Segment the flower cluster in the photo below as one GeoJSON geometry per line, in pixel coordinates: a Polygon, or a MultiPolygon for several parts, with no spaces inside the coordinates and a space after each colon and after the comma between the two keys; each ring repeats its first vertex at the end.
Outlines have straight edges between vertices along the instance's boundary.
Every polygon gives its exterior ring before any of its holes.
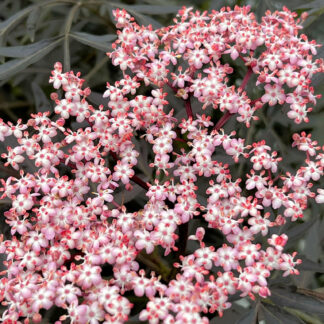
{"type": "Polygon", "coordinates": [[[266,105],[289,103],[288,117],[298,123],[308,120],[307,114],[318,97],[311,85],[311,76],[324,70],[322,59],[311,60],[319,45],[297,33],[301,28],[295,14],[286,9],[267,14],[259,24],[247,6],[232,9],[226,8],[211,13],[194,11],[190,8],[182,8],[171,26],[154,31],[152,27],[139,26],[125,10],[115,10],[116,25],[120,30],[110,56],[113,64],[121,68],[124,77],[112,85],[108,83],[104,95],[108,105],[95,108],[86,100],[92,91],[84,86],[79,73],[63,72],[61,63],[55,64],[50,81],[55,89],[62,89],[63,96],[52,93],[56,118],[47,113],[33,114],[26,124],[19,121],[17,125],[0,120],[0,141],[10,137],[17,143],[1,155],[6,165],[16,170],[18,174],[1,181],[3,195],[12,201],[11,208],[5,212],[6,221],[11,227],[11,240],[1,240],[0,252],[7,255],[5,276],[0,280],[0,299],[7,308],[1,317],[2,323],[41,322],[41,309],[62,308],[65,312],[56,323],[69,319],[71,323],[123,323],[128,319],[133,305],[124,294],[131,291],[137,297],[146,296],[149,301],[138,317],[150,323],[209,323],[205,313],[217,311],[220,315],[231,306],[228,298],[235,293],[253,298],[257,295],[265,298],[271,294],[267,280],[273,270],[283,271],[283,276],[298,274],[296,253],[284,253],[288,235],[269,235],[269,228],[279,226],[302,217],[310,199],[323,204],[324,189],[318,189],[318,195],[311,191],[312,184],[323,176],[324,154],[310,136],[303,133],[293,135],[293,146],[305,153],[305,163],[294,173],[282,173],[280,167],[281,157],[263,140],[248,145],[233,132],[227,135],[221,127],[233,116],[248,127],[256,119],[255,112],[266,105]],[[115,192],[120,189],[131,192],[137,184],[146,191],[146,202],[139,211],[131,211],[115,202],[115,192]],[[146,182],[139,176],[137,167],[139,154],[134,143],[136,136],[152,148],[152,158],[146,165],[155,171],[156,178],[146,182]],[[217,230],[225,237],[222,246],[208,246],[204,241],[205,228],[199,227],[188,237],[188,223],[194,218],[199,218],[209,227],[217,230]],[[239,87],[229,85],[229,75],[234,71],[229,63],[223,64],[221,58],[227,55],[232,60],[242,61],[248,70],[239,87]],[[240,178],[233,178],[231,166],[217,160],[220,151],[234,160],[234,167],[245,159],[251,169],[240,178]],[[188,118],[178,121],[167,99],[166,86],[182,101],[188,118]],[[223,116],[215,124],[209,115],[193,115],[191,103],[194,99],[201,104],[201,109],[219,109],[223,116]],[[256,86],[265,90],[260,98],[252,100],[244,90],[253,73],[257,75],[256,86]],[[170,266],[159,256],[162,250],[177,256],[177,262],[170,266]],[[198,196],[198,180],[206,181],[205,204],[198,196]],[[186,252],[187,239],[198,241],[194,253],[186,252]],[[105,277],[103,267],[108,264],[112,266],[112,274],[105,277]],[[33,162],[33,171],[26,170],[26,160],[33,162]],[[146,95],[137,94],[142,86],[146,86],[146,95]]]}

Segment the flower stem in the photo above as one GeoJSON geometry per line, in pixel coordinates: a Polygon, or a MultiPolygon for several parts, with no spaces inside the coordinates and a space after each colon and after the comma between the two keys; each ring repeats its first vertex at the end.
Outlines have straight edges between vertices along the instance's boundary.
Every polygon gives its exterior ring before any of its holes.
{"type": "MultiPolygon", "coordinates": [[[[220,118],[220,119],[215,126],[213,130],[217,131],[225,125],[225,124],[230,118],[233,114],[228,111],[220,118]]],[[[246,74],[243,79],[242,83],[240,87],[243,91],[244,90],[253,72],[253,71],[251,67],[250,68],[249,66],[246,74]]]]}
{"type": "Polygon", "coordinates": [[[213,130],[216,131],[217,131],[222,128],[225,124],[230,118],[233,114],[228,111],[219,119],[219,120],[216,124],[213,130]]]}
{"type": "Polygon", "coordinates": [[[243,91],[244,90],[253,72],[251,68],[252,67],[248,67],[247,73],[246,74],[243,79],[242,83],[240,87],[243,91]]]}
{"type": "Polygon", "coordinates": [[[188,118],[190,118],[194,119],[194,118],[193,114],[190,100],[190,95],[187,100],[186,98],[185,105],[185,107],[188,118]]]}
{"type": "Polygon", "coordinates": [[[168,81],[167,84],[174,92],[176,94],[178,90],[177,88],[172,85],[170,81],[168,81]]]}
{"type": "Polygon", "coordinates": [[[131,180],[140,186],[144,189],[147,190],[149,190],[149,188],[148,184],[138,177],[138,176],[135,175],[131,178],[129,179],[131,180]]]}
{"type": "MultiPolygon", "coordinates": [[[[188,118],[190,118],[190,116],[193,120],[194,118],[191,105],[190,98],[190,93],[188,97],[185,101],[185,107],[188,118]]],[[[168,81],[167,84],[174,92],[176,95],[178,91],[178,89],[176,87],[172,86],[171,82],[168,81]]]]}

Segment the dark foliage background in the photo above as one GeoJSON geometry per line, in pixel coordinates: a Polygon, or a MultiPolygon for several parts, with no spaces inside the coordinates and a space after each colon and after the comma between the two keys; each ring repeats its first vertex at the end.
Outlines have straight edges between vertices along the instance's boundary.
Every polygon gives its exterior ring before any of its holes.
{"type": "MultiPolygon", "coordinates": [[[[1,0],[0,6],[0,118],[15,123],[19,119],[27,120],[30,113],[41,111],[53,111],[53,105],[48,98],[53,89],[48,83],[50,72],[55,62],[60,61],[64,63],[64,70],[80,71],[93,92],[89,99],[94,106],[106,103],[101,96],[107,81],[112,82],[119,79],[121,75],[118,68],[112,66],[105,54],[110,49],[115,37],[116,29],[112,20],[111,11],[116,8],[125,8],[140,24],[158,27],[172,23],[172,17],[182,5],[191,6],[203,10],[219,9],[224,6],[245,5],[249,3],[259,19],[267,9],[273,10],[281,9],[284,5],[300,14],[307,11],[310,17],[305,21],[303,33],[320,43],[324,44],[324,0],[291,0],[287,1],[267,0],[194,0],[190,1],[152,0],[141,1],[75,0],[1,0]]],[[[324,226],[323,213],[319,206],[310,205],[303,219],[297,222],[286,224],[283,230],[289,237],[288,250],[298,251],[304,261],[300,268],[301,275],[283,279],[279,273],[274,273],[269,281],[272,295],[269,299],[252,301],[248,299],[233,298],[233,307],[221,318],[210,316],[212,323],[226,323],[249,324],[255,323],[278,324],[302,323],[317,324],[324,323],[324,258],[323,254],[324,238],[324,226]]],[[[285,158],[281,171],[292,171],[302,164],[304,156],[293,151],[290,146],[292,133],[307,129],[320,144],[324,145],[323,127],[324,123],[324,98],[321,98],[310,116],[310,123],[297,126],[285,117],[281,109],[273,107],[258,113],[260,120],[248,130],[234,121],[225,127],[231,129],[235,128],[241,137],[246,137],[248,142],[264,139],[285,158]]],[[[142,188],[134,188],[131,194],[118,193],[116,200],[125,203],[130,208],[136,208],[144,202],[142,188]]],[[[139,298],[129,297],[136,306],[128,323],[138,323],[138,313],[146,300],[139,298]]],[[[212,230],[206,229],[207,244],[222,244],[222,237],[212,230]]],[[[318,93],[324,94],[324,74],[313,77],[313,85],[318,93]]],[[[0,179],[15,175],[15,171],[4,167],[0,160],[0,179]]],[[[150,151],[145,147],[139,147],[141,154],[139,165],[145,165],[150,151]]],[[[56,317],[55,310],[50,310],[45,315],[44,323],[54,323],[56,317]]],[[[244,74],[244,68],[236,66],[236,82],[240,83],[244,74]]],[[[233,174],[241,177],[244,173],[246,166],[242,163],[239,168],[233,169],[233,174]]],[[[152,174],[144,167],[140,170],[144,179],[148,181],[152,180],[152,174]]],[[[251,97],[258,97],[258,88],[251,86],[246,89],[251,97]]],[[[180,118],[184,107],[176,107],[179,103],[169,98],[180,118]]],[[[3,216],[0,216],[1,232],[9,236],[3,216]]],[[[0,207],[1,215],[8,207],[8,201],[2,199],[0,207]]],[[[195,220],[191,222],[191,228],[204,225],[195,220]]],[[[199,198],[204,201],[204,187],[203,183],[199,198]]],[[[198,248],[191,243],[188,247],[188,252],[198,248]]],[[[323,57],[324,50],[322,46],[317,56],[323,57]]],[[[5,143],[1,143],[0,151],[3,151],[5,143]]]]}

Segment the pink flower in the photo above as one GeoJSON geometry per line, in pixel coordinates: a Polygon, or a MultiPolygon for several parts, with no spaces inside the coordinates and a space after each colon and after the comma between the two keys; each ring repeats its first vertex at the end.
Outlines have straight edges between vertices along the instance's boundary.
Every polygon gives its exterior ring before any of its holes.
{"type": "Polygon", "coordinates": [[[266,92],[261,98],[262,102],[266,103],[268,102],[270,106],[276,105],[277,103],[282,104],[283,104],[286,98],[284,91],[280,85],[276,84],[271,84],[273,85],[268,84],[264,87],[266,92]]]}
{"type": "Polygon", "coordinates": [[[0,252],[6,255],[6,275],[0,281],[0,299],[4,306],[8,305],[1,318],[3,322],[18,322],[20,316],[40,323],[42,310],[55,306],[66,312],[57,323],[69,319],[71,323],[126,323],[133,307],[127,298],[145,296],[149,299],[139,312],[139,319],[151,323],[209,323],[202,313],[217,312],[220,316],[230,307],[229,296],[237,293],[243,296],[267,298],[271,293],[267,280],[273,270],[282,271],[280,275],[298,274],[296,253],[284,253],[289,237],[281,232],[283,224],[301,219],[311,200],[324,203],[324,189],[313,190],[313,184],[323,176],[324,150],[307,133],[294,134],[292,147],[304,152],[305,162],[294,171],[283,173],[286,156],[273,150],[270,143],[266,143],[258,126],[258,141],[241,127],[231,131],[233,121],[250,126],[257,118],[254,114],[265,105],[290,104],[288,115],[297,124],[308,121],[308,115],[318,98],[311,84],[311,76],[324,71],[322,59],[313,60],[318,44],[297,33],[301,27],[295,13],[288,10],[269,12],[258,22],[248,6],[209,12],[182,7],[171,26],[156,30],[151,26],[140,26],[126,10],[117,9],[113,11],[118,32],[109,57],[122,70],[123,77],[112,85],[108,83],[104,95],[106,105],[92,106],[87,101],[92,90],[85,88],[81,73],[63,72],[61,63],[55,64],[50,81],[59,92],[51,95],[59,119],[51,120],[49,112],[33,114],[26,124],[19,119],[16,124],[0,120],[0,140],[12,143],[1,155],[5,168],[17,174],[1,180],[1,199],[6,199],[5,221],[11,228],[12,238],[6,240],[0,235],[0,252]],[[245,87],[264,86],[265,94],[253,100],[245,87]],[[213,240],[215,229],[222,235],[223,245],[219,247],[213,240]],[[235,79],[240,63],[245,74],[242,81],[235,79]],[[222,63],[227,53],[235,63],[222,63]],[[274,226],[280,235],[268,233],[274,226]],[[235,167],[233,161],[242,163],[241,167],[235,167]]]}

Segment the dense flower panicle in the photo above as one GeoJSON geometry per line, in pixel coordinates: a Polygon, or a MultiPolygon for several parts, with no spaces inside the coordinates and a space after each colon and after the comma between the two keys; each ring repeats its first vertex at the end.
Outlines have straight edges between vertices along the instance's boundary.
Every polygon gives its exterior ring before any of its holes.
{"type": "Polygon", "coordinates": [[[61,63],[55,63],[50,81],[55,89],[62,89],[62,97],[57,93],[51,94],[57,118],[49,119],[49,113],[33,114],[25,125],[20,119],[16,125],[0,120],[0,141],[5,142],[9,136],[16,145],[7,146],[1,157],[18,174],[1,180],[2,198],[11,199],[11,207],[4,215],[11,229],[12,239],[5,240],[1,237],[0,252],[6,254],[6,276],[0,280],[0,299],[8,308],[1,317],[3,323],[41,321],[41,310],[56,306],[66,311],[57,323],[69,319],[71,323],[126,323],[133,306],[123,294],[132,291],[138,297],[145,296],[150,299],[138,319],[152,323],[209,323],[203,314],[217,312],[221,315],[230,307],[229,296],[238,292],[242,297],[258,295],[263,298],[269,297],[268,279],[272,270],[281,270],[284,276],[298,274],[296,254],[284,253],[288,235],[272,235],[265,244],[256,243],[256,237],[267,237],[270,229],[301,218],[310,200],[324,203],[324,189],[312,189],[313,184],[323,176],[324,150],[304,132],[293,135],[292,146],[305,153],[305,163],[294,173],[280,173],[282,157],[263,140],[249,144],[234,132],[226,134],[222,128],[231,116],[248,127],[258,118],[253,114],[266,105],[289,104],[288,117],[298,123],[309,121],[307,116],[319,95],[315,95],[310,81],[314,74],[324,71],[323,60],[312,60],[319,45],[299,34],[300,22],[287,8],[273,13],[268,11],[259,24],[249,7],[236,7],[232,10],[225,8],[209,14],[182,7],[171,26],[155,30],[150,26],[139,26],[125,10],[114,9],[118,38],[108,56],[122,70],[123,78],[108,86],[103,95],[107,100],[107,106],[92,107],[87,100],[92,90],[83,87],[84,81],[79,73],[63,72],[61,63]],[[182,233],[187,223],[197,216],[224,235],[222,247],[208,246],[204,241],[205,229],[199,226],[192,235],[182,233]],[[146,190],[146,202],[140,210],[132,212],[115,201],[120,194],[132,196],[136,184],[146,190]],[[239,86],[229,86],[229,76],[235,69],[220,60],[223,55],[242,62],[248,71],[239,86]],[[218,153],[228,156],[236,165],[245,159],[249,168],[240,178],[233,178],[231,166],[217,160],[218,153]],[[182,103],[188,117],[181,120],[174,117],[174,111],[167,99],[167,86],[182,103]],[[257,74],[256,85],[264,94],[253,101],[245,90],[252,74],[257,74]],[[138,137],[153,149],[145,171],[137,144],[138,137]],[[175,251],[179,260],[172,269],[160,258],[158,246],[165,255],[175,251]],[[185,253],[186,239],[197,240],[198,248],[192,253],[185,253]],[[193,114],[191,104],[193,97],[200,103],[203,114],[193,114]],[[216,124],[207,113],[218,108],[223,116],[216,124]],[[103,265],[112,265],[113,275],[108,278],[104,276],[103,265]],[[144,262],[153,271],[150,276],[141,267],[144,262]],[[152,89],[140,95],[138,89],[143,85],[152,89]],[[139,175],[139,169],[150,177],[146,183],[139,175]],[[209,181],[204,191],[198,189],[202,180],[209,181]],[[29,160],[32,164],[32,172],[25,169],[29,160]],[[262,49],[261,55],[255,56],[256,49],[262,49]]]}

